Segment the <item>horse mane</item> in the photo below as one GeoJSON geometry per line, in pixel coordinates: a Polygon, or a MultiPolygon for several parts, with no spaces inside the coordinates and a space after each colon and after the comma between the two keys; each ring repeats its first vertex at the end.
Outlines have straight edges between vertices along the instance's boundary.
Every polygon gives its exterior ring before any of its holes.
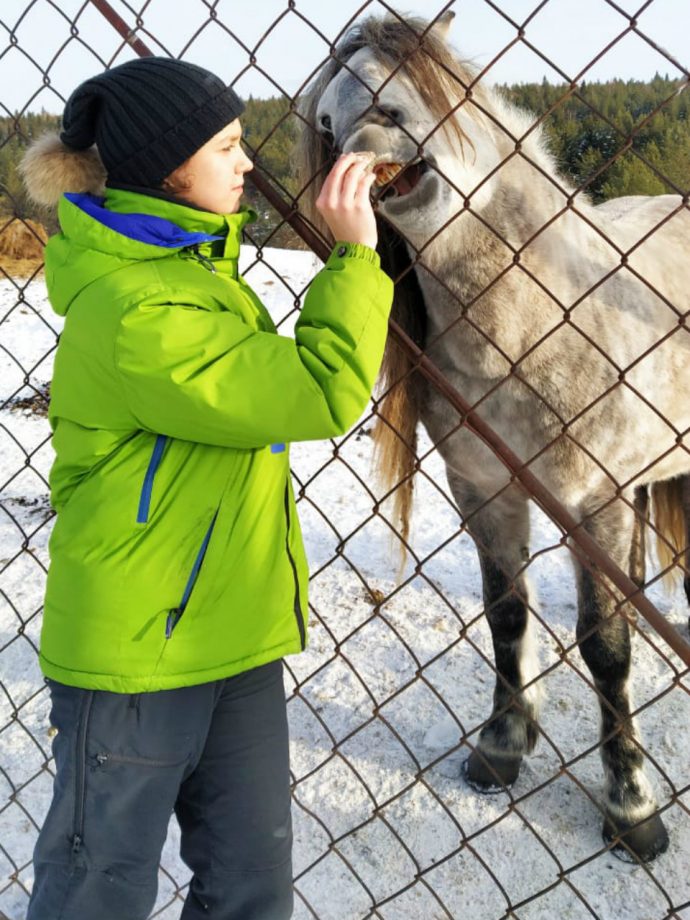
{"type": "MultiPolygon", "coordinates": [[[[501,119],[513,116],[516,129],[525,124],[522,112],[502,99],[494,90],[474,83],[476,71],[472,66],[458,59],[440,34],[422,17],[388,14],[383,17],[370,16],[355,24],[338,43],[332,56],[304,94],[297,109],[305,124],[297,146],[298,175],[306,184],[300,195],[300,210],[330,246],[336,242],[315,206],[321,183],[335,162],[337,153],[318,131],[315,124],[318,102],[327,86],[355,53],[365,47],[370,49],[378,60],[394,72],[399,69],[411,80],[451,145],[455,141],[461,150],[472,146],[452,112],[459,102],[469,98],[490,111],[499,109],[501,119]]],[[[393,492],[393,518],[402,539],[402,553],[404,558],[408,536],[413,493],[413,479],[416,468],[417,428],[420,415],[421,380],[412,363],[395,340],[388,337],[377,386],[379,397],[375,404],[377,417],[374,429],[374,463],[379,480],[387,494],[393,492]]],[[[423,296],[406,245],[393,227],[377,216],[381,267],[396,282],[391,316],[420,347],[424,347],[426,316],[423,296]]],[[[539,137],[532,141],[542,150],[539,137]]]]}

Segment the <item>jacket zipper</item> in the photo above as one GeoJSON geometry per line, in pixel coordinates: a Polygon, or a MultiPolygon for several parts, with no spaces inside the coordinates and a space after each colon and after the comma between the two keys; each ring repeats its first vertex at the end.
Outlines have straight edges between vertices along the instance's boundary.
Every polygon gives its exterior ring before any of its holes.
{"type": "Polygon", "coordinates": [[[77,742],[77,760],[75,774],[76,778],[75,801],[74,831],[72,841],[72,853],[77,855],[83,842],[83,833],[86,787],[86,751],[88,726],[94,695],[94,691],[89,691],[86,699],[84,714],[79,727],[77,742]]]}
{"type": "Polygon", "coordinates": [[[168,437],[164,435],[158,435],[152,453],[142,487],[138,509],[137,518],[137,523],[146,523],[148,519],[152,494],[153,483],[155,475],[162,458],[162,456],[168,437]]]}
{"type": "Polygon", "coordinates": [[[302,614],[299,590],[299,583],[296,565],[291,552],[289,544],[290,520],[289,495],[289,482],[286,482],[285,493],[285,510],[287,527],[286,532],[286,549],[289,561],[292,569],[295,589],[293,608],[297,622],[300,638],[301,649],[304,650],[306,642],[305,627],[302,614]]]}
{"type": "Polygon", "coordinates": [[[200,243],[196,243],[189,247],[193,253],[196,259],[206,268],[213,273],[216,273],[216,269],[212,262],[206,257],[200,253],[199,248],[200,243]]]}
{"type": "Polygon", "coordinates": [[[176,608],[170,610],[166,619],[166,629],[165,631],[166,639],[170,638],[177,624],[182,616],[191,594],[204,558],[218,512],[217,508],[197,555],[186,585],[180,605],[176,608]]]}

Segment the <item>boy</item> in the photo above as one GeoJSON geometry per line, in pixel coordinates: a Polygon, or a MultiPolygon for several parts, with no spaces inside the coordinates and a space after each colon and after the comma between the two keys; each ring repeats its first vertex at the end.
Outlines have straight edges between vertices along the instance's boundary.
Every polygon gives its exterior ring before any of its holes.
{"type": "Polygon", "coordinates": [[[312,282],[293,339],[279,336],[265,308],[237,271],[242,228],[257,216],[240,202],[244,174],[253,167],[240,146],[242,101],[219,78],[200,67],[173,59],[147,58],[120,65],[81,84],[67,102],[60,139],[41,139],[27,154],[23,168],[29,190],[38,200],[58,202],[61,231],[46,246],[46,280],[52,307],[66,319],[55,360],[49,416],[56,456],[51,472],[51,500],[57,516],[52,536],[39,660],[51,690],[56,774],[53,800],[34,852],[35,881],[27,920],[145,920],[155,903],[159,858],[173,809],[182,829],[181,855],[193,873],[182,920],[284,920],[292,915],[291,833],[287,726],[281,657],[305,648],[307,624],[307,569],[289,473],[287,442],[344,434],[364,410],[382,358],[393,284],[381,270],[365,160],[351,154],[340,158],[325,181],[317,204],[337,242],[324,268],[312,282]]]}

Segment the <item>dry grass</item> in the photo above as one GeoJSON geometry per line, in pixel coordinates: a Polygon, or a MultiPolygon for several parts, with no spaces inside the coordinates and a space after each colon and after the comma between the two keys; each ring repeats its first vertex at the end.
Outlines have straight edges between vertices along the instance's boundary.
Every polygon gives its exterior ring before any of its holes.
{"type": "Polygon", "coordinates": [[[4,279],[8,276],[11,278],[24,278],[29,277],[35,273],[38,268],[40,268],[40,275],[43,270],[43,260],[33,259],[11,259],[0,256],[0,280],[4,279]]]}
{"type": "Polygon", "coordinates": [[[9,257],[13,259],[42,259],[44,246],[48,238],[45,228],[39,223],[31,219],[7,218],[7,222],[0,228],[0,255],[9,257]]]}
{"type": "Polygon", "coordinates": [[[0,279],[4,273],[10,276],[27,276],[33,273],[42,265],[44,245],[48,237],[47,231],[43,225],[31,219],[22,219],[7,217],[0,220],[0,279]]]}

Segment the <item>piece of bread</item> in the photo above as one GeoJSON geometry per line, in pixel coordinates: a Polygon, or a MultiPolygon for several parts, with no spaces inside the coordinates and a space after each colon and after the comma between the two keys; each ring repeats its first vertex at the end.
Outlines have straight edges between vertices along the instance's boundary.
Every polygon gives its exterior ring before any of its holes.
{"type": "Polygon", "coordinates": [[[402,169],[401,165],[396,161],[391,153],[377,154],[372,151],[355,151],[354,156],[359,160],[366,161],[366,172],[376,172],[376,180],[375,184],[380,187],[386,185],[394,179],[402,169]]]}

